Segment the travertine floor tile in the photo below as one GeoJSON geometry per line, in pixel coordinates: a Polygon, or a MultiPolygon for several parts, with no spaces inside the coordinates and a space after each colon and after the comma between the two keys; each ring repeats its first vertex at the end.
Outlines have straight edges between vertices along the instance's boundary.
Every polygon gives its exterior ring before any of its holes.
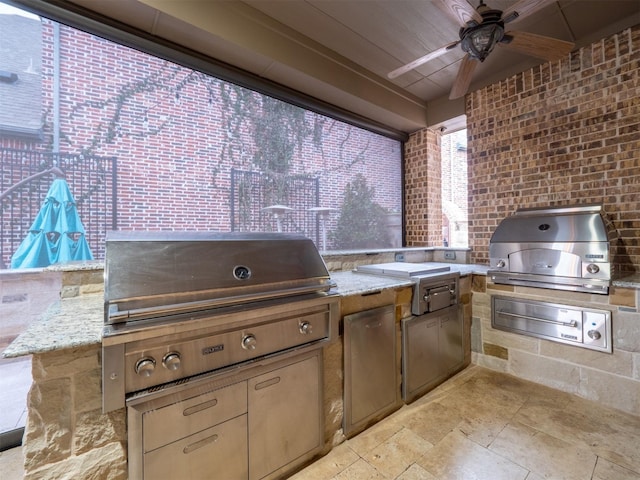
{"type": "Polygon", "coordinates": [[[592,479],[593,480],[640,480],[640,472],[636,472],[626,469],[607,460],[602,458],[598,458],[592,479]]]}
{"type": "Polygon", "coordinates": [[[23,463],[24,461],[21,447],[17,447],[0,452],[0,477],[4,480],[18,480],[23,478],[24,474],[23,463]]]}
{"type": "Polygon", "coordinates": [[[334,477],[334,480],[385,480],[385,477],[372,466],[364,460],[360,459],[339,474],[334,477]]]}
{"type": "Polygon", "coordinates": [[[398,413],[398,419],[404,426],[428,441],[433,444],[437,443],[456,427],[464,419],[455,408],[450,408],[437,402],[426,403],[411,409],[404,410],[398,413]]]}
{"type": "Polygon", "coordinates": [[[429,473],[425,469],[418,465],[414,463],[406,470],[400,475],[395,480],[437,480],[437,478],[429,473]]]}
{"type": "Polygon", "coordinates": [[[596,463],[596,457],[589,449],[562,440],[522,424],[515,422],[509,424],[489,447],[494,452],[505,458],[507,458],[544,478],[556,478],[568,480],[586,480],[590,479],[596,463]]]}
{"type": "Polygon", "coordinates": [[[447,383],[401,409],[359,435],[349,440],[325,457],[296,476],[293,480],[360,480],[364,479],[409,480],[640,480],[640,418],[608,408],[576,396],[480,367],[474,366],[462,372],[447,383]]]}
{"type": "Polygon", "coordinates": [[[544,478],[540,476],[533,472],[529,472],[525,480],[545,480],[544,478]]]}
{"type": "Polygon", "coordinates": [[[374,449],[364,457],[366,461],[372,465],[387,478],[394,479],[403,472],[433,446],[421,437],[407,429],[403,429],[392,437],[374,449]]]}
{"type": "Polygon", "coordinates": [[[465,437],[461,432],[456,431],[449,433],[445,438],[426,453],[417,463],[438,479],[443,480],[524,480],[529,472],[519,465],[479,445],[465,437]]]}
{"type": "Polygon", "coordinates": [[[291,480],[307,480],[330,479],[344,470],[349,466],[357,462],[361,458],[345,443],[334,448],[329,454],[321,458],[305,469],[291,477],[291,480]]]}
{"type": "Polygon", "coordinates": [[[394,414],[347,441],[350,448],[362,457],[366,456],[369,452],[390,438],[398,432],[404,427],[400,422],[396,421],[397,412],[394,414]]]}
{"type": "Polygon", "coordinates": [[[558,406],[547,401],[527,402],[513,419],[568,442],[580,444],[589,449],[595,454],[612,462],[634,471],[640,471],[640,418],[626,413],[600,406],[593,402],[573,396],[566,405],[558,406]]]}

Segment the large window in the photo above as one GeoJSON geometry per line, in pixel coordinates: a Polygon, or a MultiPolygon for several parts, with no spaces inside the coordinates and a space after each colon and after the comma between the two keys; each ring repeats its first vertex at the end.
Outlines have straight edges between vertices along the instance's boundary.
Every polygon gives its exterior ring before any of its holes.
{"type": "MultiPolygon", "coordinates": [[[[104,257],[104,240],[108,230],[191,230],[296,232],[311,237],[321,250],[364,249],[401,246],[402,236],[399,218],[402,209],[401,142],[269,97],[184,66],[167,61],[55,22],[9,8],[0,0],[0,269],[16,269],[12,290],[0,291],[3,315],[0,327],[0,352],[60,294],[59,278],[25,269],[90,257],[100,260],[104,257]]],[[[0,445],[19,444],[25,420],[25,396],[30,383],[30,357],[15,360],[0,359],[0,388],[4,410],[0,418],[0,445]]]]}
{"type": "Polygon", "coordinates": [[[467,160],[467,131],[465,129],[442,136],[441,151],[441,156],[443,227],[443,239],[445,245],[453,247],[468,247],[468,215],[467,160]]]}
{"type": "MultiPolygon", "coordinates": [[[[4,196],[1,215],[2,265],[7,269],[19,245],[27,237],[56,176],[62,174],[76,203],[77,216],[84,226],[86,239],[94,258],[102,258],[106,230],[141,230],[281,231],[301,233],[313,239],[322,250],[342,250],[399,247],[402,236],[397,218],[402,209],[401,142],[281,101],[185,67],[49,20],[0,13],[4,43],[11,31],[12,49],[0,48],[0,69],[10,74],[0,85],[4,111],[11,111],[25,94],[31,94],[30,108],[37,107],[37,113],[22,120],[0,114],[1,192],[12,191],[4,196]]],[[[50,241],[69,232],[42,232],[50,241]]]]}

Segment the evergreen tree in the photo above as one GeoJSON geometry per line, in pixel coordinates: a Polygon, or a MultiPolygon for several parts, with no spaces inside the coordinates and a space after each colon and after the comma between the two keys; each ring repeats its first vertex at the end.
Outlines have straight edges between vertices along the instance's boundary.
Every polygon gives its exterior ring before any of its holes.
{"type": "Polygon", "coordinates": [[[386,210],[374,201],[375,187],[368,188],[366,178],[359,173],[353,181],[346,186],[344,198],[336,228],[331,234],[332,241],[335,249],[355,249],[390,246],[385,222],[386,210]]]}

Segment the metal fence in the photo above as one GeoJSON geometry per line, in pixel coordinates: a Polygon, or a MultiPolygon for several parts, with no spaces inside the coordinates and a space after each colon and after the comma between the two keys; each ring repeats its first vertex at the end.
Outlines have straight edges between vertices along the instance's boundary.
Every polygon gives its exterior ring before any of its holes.
{"type": "Polygon", "coordinates": [[[107,231],[117,229],[117,162],[115,157],[106,157],[60,154],[46,152],[0,148],[0,268],[9,268],[12,255],[26,236],[42,204],[55,176],[63,174],[76,201],[80,218],[85,228],[87,240],[95,259],[104,259],[104,241],[107,231]]]}
{"type": "Polygon", "coordinates": [[[319,227],[317,215],[310,209],[319,205],[319,178],[300,175],[294,176],[231,169],[231,231],[279,231],[304,234],[315,241],[319,246],[319,227]],[[281,209],[277,207],[286,207],[289,209],[281,209]]]}

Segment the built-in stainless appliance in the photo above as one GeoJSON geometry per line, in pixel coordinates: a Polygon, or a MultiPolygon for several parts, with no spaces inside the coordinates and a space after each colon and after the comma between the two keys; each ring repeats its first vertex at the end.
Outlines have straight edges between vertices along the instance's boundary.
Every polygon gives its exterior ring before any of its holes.
{"type": "Polygon", "coordinates": [[[490,265],[488,276],[494,283],[535,287],[603,294],[608,294],[611,277],[610,250],[610,236],[614,233],[605,221],[603,209],[600,205],[561,207],[534,209],[519,209],[512,215],[502,220],[492,236],[489,249],[490,265]]]}
{"type": "Polygon", "coordinates": [[[611,353],[612,349],[611,324],[611,312],[604,310],[544,302],[510,297],[492,296],[492,326],[495,328],[581,347],[611,353]]]}
{"type": "Polygon", "coordinates": [[[412,317],[402,319],[402,397],[405,402],[410,402],[427,392],[463,368],[464,360],[463,308],[460,303],[459,282],[459,272],[451,272],[450,266],[438,264],[393,262],[389,263],[358,266],[355,272],[397,277],[411,279],[414,283],[412,301],[412,317]]]}
{"type": "Polygon", "coordinates": [[[105,264],[105,326],[103,340],[103,411],[109,411],[126,406],[128,418],[129,479],[186,478],[245,478],[253,480],[280,477],[316,454],[324,446],[321,345],[338,336],[339,300],[323,261],[311,240],[297,235],[233,233],[114,232],[107,237],[105,264]]]}
{"type": "Polygon", "coordinates": [[[405,278],[414,282],[414,288],[411,311],[413,315],[421,315],[457,304],[459,299],[458,287],[459,283],[459,273],[450,271],[450,266],[426,263],[416,263],[390,262],[392,263],[374,264],[357,266],[354,272],[405,278]]]}
{"type": "Polygon", "coordinates": [[[401,405],[398,387],[398,370],[396,365],[397,339],[396,332],[395,305],[388,305],[344,316],[343,320],[344,328],[344,412],[343,431],[346,436],[350,436],[366,427],[368,423],[392,411],[401,405]]]}

